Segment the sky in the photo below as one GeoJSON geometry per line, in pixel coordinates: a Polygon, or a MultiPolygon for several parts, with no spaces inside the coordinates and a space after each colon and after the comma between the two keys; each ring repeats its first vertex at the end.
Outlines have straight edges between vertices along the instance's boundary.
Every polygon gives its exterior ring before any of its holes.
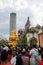
{"type": "Polygon", "coordinates": [[[9,39],[10,23],[10,13],[14,12],[15,14],[16,12],[16,29],[17,31],[22,28],[23,29],[24,28],[28,17],[29,17],[30,21],[32,26],[36,26],[36,24],[40,24],[42,27],[43,23],[43,0],[0,0],[0,34],[2,34],[5,38],[9,39]]]}

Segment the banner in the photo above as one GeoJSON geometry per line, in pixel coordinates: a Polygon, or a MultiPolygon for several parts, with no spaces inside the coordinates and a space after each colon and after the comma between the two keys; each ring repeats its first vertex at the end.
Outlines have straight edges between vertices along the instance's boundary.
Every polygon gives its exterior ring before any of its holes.
{"type": "Polygon", "coordinates": [[[42,48],[43,46],[43,33],[39,33],[41,34],[38,34],[38,46],[39,44],[42,48]]]}

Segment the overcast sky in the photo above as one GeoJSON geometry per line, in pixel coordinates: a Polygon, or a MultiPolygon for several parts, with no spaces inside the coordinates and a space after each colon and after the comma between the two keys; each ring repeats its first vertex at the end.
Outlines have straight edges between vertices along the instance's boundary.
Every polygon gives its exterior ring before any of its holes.
{"type": "Polygon", "coordinates": [[[16,17],[16,21],[17,23],[16,26],[17,24],[16,28],[17,30],[21,28],[25,28],[24,27],[27,20],[28,15],[30,18],[31,25],[34,26],[37,24],[38,24],[42,25],[43,23],[43,0],[0,0],[0,34],[4,35],[7,39],[9,38],[9,34],[10,22],[10,13],[14,12],[14,14],[15,12],[17,16],[16,17]]]}

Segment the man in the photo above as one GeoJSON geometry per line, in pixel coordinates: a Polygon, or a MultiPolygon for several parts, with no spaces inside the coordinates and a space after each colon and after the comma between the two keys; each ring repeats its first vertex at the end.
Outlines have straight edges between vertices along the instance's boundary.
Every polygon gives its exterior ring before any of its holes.
{"type": "Polygon", "coordinates": [[[8,61],[8,54],[6,50],[3,50],[1,54],[1,61],[0,65],[12,65],[14,64],[9,64],[8,61]]]}
{"type": "Polygon", "coordinates": [[[15,47],[12,52],[13,55],[11,60],[11,64],[17,65],[16,64],[16,58],[17,54],[16,49],[15,47]]]}
{"type": "Polygon", "coordinates": [[[29,58],[27,54],[25,56],[26,51],[24,50],[23,49],[22,56],[22,61],[23,65],[29,65],[29,58]]]}
{"type": "Polygon", "coordinates": [[[33,44],[33,48],[34,49],[30,50],[30,65],[38,65],[38,58],[37,60],[38,55],[38,51],[35,44],[34,46],[33,44]]]}

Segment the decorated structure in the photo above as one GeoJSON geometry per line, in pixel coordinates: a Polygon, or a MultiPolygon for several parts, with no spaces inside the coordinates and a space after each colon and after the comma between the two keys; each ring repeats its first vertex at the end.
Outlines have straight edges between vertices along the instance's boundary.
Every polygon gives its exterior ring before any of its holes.
{"type": "Polygon", "coordinates": [[[29,16],[25,25],[25,31],[27,39],[27,44],[31,46],[34,44],[37,45],[37,29],[36,31],[35,27],[31,27],[30,24],[29,16]]]}
{"type": "MultiPolygon", "coordinates": [[[[26,43],[23,41],[27,40],[26,41],[27,44],[33,45],[34,43],[36,46],[37,43],[39,30],[40,32],[42,30],[43,32],[43,26],[41,27],[40,25],[36,25],[36,27],[31,27],[30,24],[29,16],[25,25],[25,30],[21,31],[23,30],[19,30],[18,33],[18,41],[20,38],[20,42],[22,43],[26,43]],[[23,32],[24,31],[26,32],[23,32]]],[[[10,16],[10,34],[9,41],[9,45],[16,46],[16,41],[17,37],[16,32],[16,14],[15,13],[11,13],[10,16]]]]}
{"type": "Polygon", "coordinates": [[[17,43],[16,42],[17,37],[16,32],[16,13],[11,13],[10,16],[10,32],[9,41],[9,45],[12,46],[16,46],[17,43]]]}
{"type": "Polygon", "coordinates": [[[29,16],[25,25],[25,31],[27,39],[27,43],[32,46],[33,44],[43,47],[43,24],[41,27],[38,23],[35,27],[31,27],[30,24],[30,23],[29,16]]]}
{"type": "Polygon", "coordinates": [[[17,37],[16,32],[14,29],[13,32],[12,30],[9,38],[9,45],[16,46],[17,42],[16,41],[17,37]]]}

